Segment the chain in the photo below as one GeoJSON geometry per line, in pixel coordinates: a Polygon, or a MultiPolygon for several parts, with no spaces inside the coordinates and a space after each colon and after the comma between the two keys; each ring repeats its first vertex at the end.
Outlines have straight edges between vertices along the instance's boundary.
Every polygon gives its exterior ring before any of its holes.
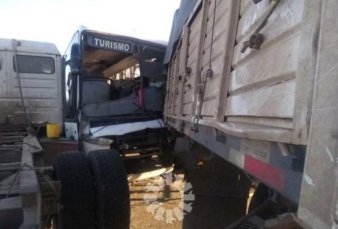
{"type": "Polygon", "coordinates": [[[204,99],[206,88],[207,83],[208,79],[211,79],[213,75],[212,66],[212,56],[214,40],[215,16],[216,18],[216,0],[214,0],[213,19],[212,23],[211,36],[211,40],[209,56],[209,67],[205,74],[202,77],[201,83],[197,85],[197,97],[198,95],[197,102],[197,111],[195,114],[193,121],[193,125],[192,130],[198,133],[198,129],[199,121],[202,117],[202,110],[204,99]]]}

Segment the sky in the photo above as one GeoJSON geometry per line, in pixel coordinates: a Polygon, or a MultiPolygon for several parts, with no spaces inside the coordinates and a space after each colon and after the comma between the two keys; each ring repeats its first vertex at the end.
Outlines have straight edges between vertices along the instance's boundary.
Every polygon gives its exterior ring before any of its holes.
{"type": "Polygon", "coordinates": [[[1,23],[0,34],[0,38],[11,38],[51,42],[57,45],[59,51],[63,54],[74,33],[81,25],[87,28],[105,32],[118,34],[159,41],[167,41],[169,38],[173,16],[175,11],[179,6],[180,0],[0,0],[0,19],[1,23]]]}

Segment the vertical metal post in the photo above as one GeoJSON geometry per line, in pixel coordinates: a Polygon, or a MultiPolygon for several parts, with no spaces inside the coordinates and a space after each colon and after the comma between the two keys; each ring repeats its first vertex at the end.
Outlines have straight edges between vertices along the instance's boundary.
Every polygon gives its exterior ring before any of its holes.
{"type": "Polygon", "coordinates": [[[338,30],[338,23],[335,19],[338,8],[338,2],[335,0],[326,0],[322,2],[322,10],[321,23],[318,27],[319,43],[318,56],[316,72],[314,93],[312,107],[311,121],[302,186],[298,213],[298,217],[314,228],[336,228],[338,221],[338,205],[337,201],[338,181],[338,114],[338,30]]]}

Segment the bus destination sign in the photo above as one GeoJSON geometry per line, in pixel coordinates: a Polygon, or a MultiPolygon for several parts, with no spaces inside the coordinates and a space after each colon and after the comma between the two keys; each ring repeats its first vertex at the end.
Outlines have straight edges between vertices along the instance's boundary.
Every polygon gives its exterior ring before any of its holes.
{"type": "Polygon", "coordinates": [[[99,48],[111,50],[128,53],[132,53],[133,52],[133,48],[132,44],[126,42],[115,40],[111,40],[93,36],[88,36],[87,41],[88,45],[99,48]]]}

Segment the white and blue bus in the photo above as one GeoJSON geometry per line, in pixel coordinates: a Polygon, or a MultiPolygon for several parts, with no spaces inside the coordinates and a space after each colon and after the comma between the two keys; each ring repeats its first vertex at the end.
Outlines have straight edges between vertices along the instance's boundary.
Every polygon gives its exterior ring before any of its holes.
{"type": "Polygon", "coordinates": [[[138,155],[143,155],[156,152],[160,149],[160,142],[163,142],[165,129],[162,119],[166,76],[162,66],[166,45],[130,37],[99,32],[85,29],[77,31],[73,37],[63,57],[64,113],[66,136],[76,139],[81,139],[81,145],[86,153],[95,149],[116,149],[122,154],[129,152],[138,155]]]}

